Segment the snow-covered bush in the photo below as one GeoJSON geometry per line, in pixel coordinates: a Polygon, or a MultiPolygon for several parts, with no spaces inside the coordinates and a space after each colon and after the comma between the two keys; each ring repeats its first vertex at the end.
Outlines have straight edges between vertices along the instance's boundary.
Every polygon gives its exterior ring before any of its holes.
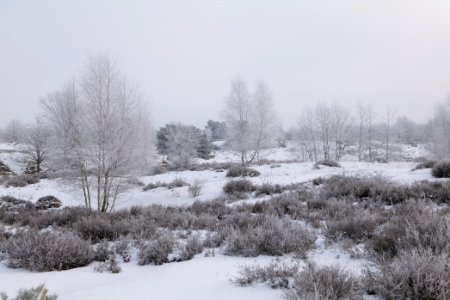
{"type": "Polygon", "coordinates": [[[50,196],[46,196],[39,198],[35,204],[36,209],[40,210],[44,210],[52,208],[57,208],[61,207],[62,203],[59,199],[54,196],[48,195],[50,196]]]}
{"type": "Polygon", "coordinates": [[[339,168],[342,166],[339,163],[333,160],[329,159],[323,159],[325,160],[320,160],[315,163],[315,167],[317,168],[322,165],[323,166],[334,167],[339,168]]]}
{"type": "Polygon", "coordinates": [[[29,201],[24,200],[15,198],[11,196],[1,196],[0,199],[0,211],[3,212],[16,212],[19,210],[30,210],[33,208],[33,204],[29,201]]]}
{"type": "Polygon", "coordinates": [[[450,178],[450,161],[438,161],[432,168],[432,175],[437,178],[450,178]]]}
{"type": "Polygon", "coordinates": [[[313,248],[315,239],[312,233],[301,226],[286,218],[281,219],[277,217],[261,215],[262,216],[254,216],[250,214],[234,214],[227,220],[221,233],[225,238],[225,252],[227,255],[250,256],[267,255],[280,256],[284,254],[294,252],[300,256],[305,256],[306,252],[313,248]]]}
{"type": "Polygon", "coordinates": [[[94,269],[95,271],[100,273],[107,272],[115,274],[121,272],[121,268],[118,263],[116,258],[115,255],[110,255],[105,261],[99,262],[94,266],[94,269]]]}
{"type": "Polygon", "coordinates": [[[123,262],[130,262],[131,258],[130,247],[130,241],[125,239],[124,240],[120,240],[115,243],[113,247],[114,252],[119,256],[122,258],[123,262]]]}
{"type": "Polygon", "coordinates": [[[202,252],[204,247],[203,243],[201,239],[198,235],[192,235],[187,239],[186,244],[185,244],[181,246],[180,255],[180,260],[184,261],[192,259],[194,255],[198,254],[202,252]]]}
{"type": "Polygon", "coordinates": [[[360,299],[362,294],[359,279],[350,272],[334,266],[317,267],[314,263],[308,262],[305,268],[294,277],[293,289],[289,294],[289,299],[316,299],[320,300],[337,299],[360,299]]]}
{"type": "Polygon", "coordinates": [[[188,190],[189,194],[194,198],[198,197],[201,193],[202,189],[202,186],[199,180],[195,180],[192,184],[189,185],[188,190]]]}
{"type": "Polygon", "coordinates": [[[356,242],[360,242],[371,238],[373,235],[376,228],[383,223],[384,219],[377,214],[364,209],[359,209],[355,207],[344,215],[340,215],[335,218],[333,218],[326,220],[327,228],[327,235],[335,239],[342,238],[349,238],[356,242]]]}
{"type": "Polygon", "coordinates": [[[168,183],[166,186],[168,189],[172,189],[180,187],[187,186],[188,184],[186,181],[180,178],[175,178],[175,179],[168,183]]]}
{"type": "Polygon", "coordinates": [[[249,265],[243,266],[239,269],[237,277],[232,280],[232,282],[240,286],[245,286],[252,285],[258,283],[265,283],[269,284],[271,288],[281,288],[286,289],[291,287],[294,276],[297,274],[299,268],[298,264],[292,264],[282,263],[275,261],[273,261],[267,265],[263,266],[257,265],[249,265]]]}
{"type": "Polygon", "coordinates": [[[42,232],[32,229],[19,231],[10,238],[2,248],[6,255],[7,263],[9,267],[18,268],[24,268],[33,271],[43,271],[64,270],[84,266],[90,263],[94,257],[93,251],[89,243],[83,240],[74,234],[69,232],[64,233],[51,231],[42,232]]]}
{"type": "Polygon", "coordinates": [[[172,237],[168,234],[164,234],[152,241],[144,244],[140,247],[138,255],[139,259],[138,264],[141,265],[146,265],[150,264],[159,265],[169,262],[169,255],[173,252],[174,242],[172,237]]]}
{"type": "Polygon", "coordinates": [[[438,161],[432,160],[426,160],[418,164],[414,167],[413,171],[416,170],[425,169],[430,168],[430,169],[434,167],[437,162],[438,161]]]}
{"type": "Polygon", "coordinates": [[[98,243],[94,248],[94,260],[98,261],[99,262],[103,262],[107,260],[111,257],[114,253],[112,249],[110,249],[109,243],[106,241],[105,241],[98,243]]]}
{"type": "MultiPolygon", "coordinates": [[[[34,288],[24,289],[20,289],[17,294],[16,297],[10,299],[13,300],[37,300],[35,299],[44,300],[56,300],[58,297],[54,294],[50,295],[48,294],[48,290],[44,285],[40,285],[34,288]]],[[[0,299],[5,300],[9,299],[7,295],[3,293],[0,293],[0,299]]]]}
{"type": "Polygon", "coordinates": [[[394,216],[376,232],[371,240],[367,243],[367,247],[382,257],[393,257],[402,251],[407,251],[413,249],[425,249],[430,248],[434,253],[439,254],[450,250],[449,239],[450,241],[450,217],[446,214],[441,214],[432,210],[425,202],[408,201],[395,208],[394,216]]]}
{"type": "Polygon", "coordinates": [[[128,234],[130,231],[130,226],[129,222],[121,220],[105,214],[98,214],[82,218],[73,224],[73,228],[85,239],[95,243],[99,242],[103,240],[115,240],[124,235],[128,234]]]}
{"type": "Polygon", "coordinates": [[[261,185],[256,187],[256,196],[270,195],[282,193],[284,191],[283,187],[277,184],[274,185],[269,183],[264,183],[261,185]]]}
{"type": "Polygon", "coordinates": [[[245,193],[249,193],[255,190],[255,187],[251,181],[245,179],[242,179],[238,180],[232,180],[228,182],[224,185],[223,190],[225,194],[232,195],[237,195],[245,193]]]}
{"type": "Polygon", "coordinates": [[[254,169],[250,168],[240,165],[231,165],[226,174],[226,177],[232,177],[230,178],[239,177],[256,177],[260,175],[260,172],[254,169]]]}
{"type": "Polygon", "coordinates": [[[398,257],[391,260],[382,260],[379,266],[379,270],[367,272],[366,281],[366,289],[372,293],[376,293],[385,299],[450,299],[450,274],[449,270],[450,260],[450,253],[446,252],[438,255],[434,254],[431,249],[410,249],[412,250],[401,252],[398,257]]]}
{"type": "Polygon", "coordinates": [[[154,189],[161,187],[165,187],[168,185],[166,184],[158,181],[155,183],[150,183],[146,185],[143,187],[143,191],[153,190],[154,189]]]}

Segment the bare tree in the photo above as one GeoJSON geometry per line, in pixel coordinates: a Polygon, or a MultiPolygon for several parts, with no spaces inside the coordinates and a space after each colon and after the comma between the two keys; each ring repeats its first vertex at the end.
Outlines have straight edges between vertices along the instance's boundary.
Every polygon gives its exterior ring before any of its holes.
{"type": "Polygon", "coordinates": [[[367,138],[368,150],[369,160],[371,163],[374,159],[374,144],[373,146],[374,138],[374,113],[373,108],[369,103],[366,107],[367,127],[367,138]]]}
{"type": "Polygon", "coordinates": [[[310,108],[305,108],[301,116],[298,118],[297,123],[299,127],[299,133],[300,147],[303,151],[307,153],[309,152],[313,154],[313,158],[314,162],[318,162],[318,148],[316,140],[316,125],[314,117],[314,111],[310,108]],[[312,146],[309,145],[312,144],[312,146]]]}
{"type": "Polygon", "coordinates": [[[248,164],[248,160],[247,156],[248,152],[251,148],[251,130],[250,123],[251,100],[249,91],[246,82],[239,78],[237,78],[231,81],[231,87],[229,95],[226,100],[223,113],[228,127],[228,137],[231,147],[240,153],[241,162],[244,166],[248,164]]]}
{"type": "Polygon", "coordinates": [[[323,157],[326,160],[330,159],[330,148],[334,131],[333,113],[330,107],[324,103],[318,103],[315,108],[315,116],[319,131],[319,136],[322,143],[322,147],[323,157]]]}
{"type": "Polygon", "coordinates": [[[273,98],[267,83],[261,80],[257,84],[255,92],[253,93],[252,110],[251,108],[252,115],[251,126],[253,140],[252,147],[253,153],[249,160],[250,163],[256,158],[259,164],[260,162],[260,150],[272,146],[276,140],[278,125],[273,105],[273,98]]]}
{"type": "Polygon", "coordinates": [[[334,123],[332,127],[333,129],[335,145],[335,158],[338,162],[340,160],[345,148],[347,142],[350,129],[352,123],[350,111],[346,109],[340,105],[336,102],[334,102],[331,107],[332,114],[332,118],[334,123]]]}
{"type": "Polygon", "coordinates": [[[62,165],[62,167],[69,167],[73,161],[73,157],[74,137],[78,134],[77,131],[78,122],[81,117],[81,101],[76,81],[74,79],[65,84],[61,89],[47,95],[41,99],[41,107],[45,112],[44,116],[49,124],[52,124],[52,148],[51,146],[53,163],[58,163],[62,165]]]}
{"type": "Polygon", "coordinates": [[[27,152],[30,158],[31,165],[30,163],[26,170],[33,173],[36,172],[38,173],[42,171],[42,164],[47,158],[48,151],[49,145],[48,145],[50,134],[50,130],[42,121],[38,120],[35,123],[25,130],[24,140],[27,145],[27,152]]]}
{"type": "Polygon", "coordinates": [[[52,125],[57,127],[62,136],[68,136],[67,144],[71,146],[69,157],[80,173],[81,185],[86,207],[104,212],[112,210],[115,204],[121,184],[121,178],[129,172],[147,163],[152,149],[150,142],[152,135],[147,112],[142,102],[140,93],[123,76],[119,71],[115,63],[108,56],[91,56],[82,74],[79,83],[74,85],[73,90],[62,89],[68,93],[48,98],[43,103],[44,110],[49,114],[52,125]],[[57,115],[59,111],[68,112],[61,117],[57,115]]]}
{"type": "Polygon", "coordinates": [[[22,124],[20,121],[16,120],[11,120],[6,126],[4,130],[3,131],[3,136],[2,136],[4,141],[12,143],[18,143],[22,141],[23,139],[23,133],[24,129],[22,124]]]}
{"type": "Polygon", "coordinates": [[[390,156],[390,144],[392,128],[392,120],[394,116],[394,113],[390,107],[387,107],[385,117],[384,135],[385,141],[385,157],[386,161],[389,161],[390,156]]]}
{"type": "Polygon", "coordinates": [[[444,101],[437,104],[434,110],[434,113],[432,121],[432,148],[435,155],[440,158],[450,158],[450,97],[444,101]]]}

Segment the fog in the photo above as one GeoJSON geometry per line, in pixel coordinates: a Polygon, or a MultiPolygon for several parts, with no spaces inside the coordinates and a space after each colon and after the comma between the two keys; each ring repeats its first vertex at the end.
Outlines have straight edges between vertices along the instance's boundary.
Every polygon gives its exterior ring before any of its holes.
{"type": "Polygon", "coordinates": [[[450,81],[450,4],[446,1],[383,0],[303,1],[206,1],[12,1],[0,0],[0,127],[13,118],[29,122],[38,112],[39,99],[59,87],[78,73],[90,54],[106,53],[117,59],[120,66],[137,84],[151,106],[153,119],[156,127],[175,120],[203,127],[207,119],[220,119],[220,112],[230,88],[230,80],[237,76],[245,78],[252,87],[260,79],[264,79],[271,87],[279,116],[285,126],[293,125],[302,108],[320,101],[336,100],[349,107],[353,107],[356,101],[370,102],[381,115],[388,105],[399,115],[405,115],[418,121],[426,121],[431,115],[434,102],[443,100],[449,91],[450,81]]]}

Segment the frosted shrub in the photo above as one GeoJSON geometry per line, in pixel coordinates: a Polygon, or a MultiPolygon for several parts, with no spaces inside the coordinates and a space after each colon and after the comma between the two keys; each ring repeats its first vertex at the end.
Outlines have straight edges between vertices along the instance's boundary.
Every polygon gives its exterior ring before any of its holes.
{"type": "Polygon", "coordinates": [[[253,216],[249,214],[241,214],[240,219],[234,220],[238,223],[229,222],[227,227],[225,227],[226,234],[225,241],[225,252],[227,255],[250,256],[267,255],[280,256],[284,254],[294,252],[298,255],[305,256],[307,251],[313,248],[314,244],[315,238],[308,230],[304,229],[301,225],[294,223],[288,219],[282,219],[271,216],[253,216]]]}
{"type": "Polygon", "coordinates": [[[201,185],[200,181],[196,180],[191,184],[190,183],[188,190],[190,195],[194,198],[198,197],[201,193],[202,189],[202,185],[201,185]]]}
{"type": "Polygon", "coordinates": [[[159,265],[169,262],[168,256],[173,252],[174,243],[172,239],[169,235],[162,235],[155,240],[144,244],[140,247],[139,252],[139,258],[138,265],[146,265],[150,264],[159,265]]]}
{"type": "Polygon", "coordinates": [[[366,278],[368,291],[375,293],[388,300],[399,299],[450,299],[450,274],[449,270],[450,264],[450,253],[443,253],[439,255],[435,255],[431,249],[424,249],[420,250],[411,250],[400,253],[400,255],[392,260],[381,260],[378,271],[368,271],[366,278]]]}
{"type": "Polygon", "coordinates": [[[29,229],[18,232],[6,242],[4,249],[9,267],[18,268],[24,268],[33,271],[43,271],[64,270],[84,266],[90,263],[94,257],[93,251],[89,243],[70,232],[63,233],[57,232],[41,232],[33,229],[29,229]]]}
{"type": "MultiPolygon", "coordinates": [[[[56,300],[58,297],[54,294],[50,295],[48,294],[48,290],[44,285],[40,285],[34,288],[24,289],[20,289],[18,292],[16,297],[10,299],[15,300],[56,300]]],[[[3,300],[7,300],[8,296],[5,294],[0,293],[0,298],[3,300]]]]}
{"type": "Polygon", "coordinates": [[[351,273],[337,267],[331,266],[319,267],[314,264],[309,262],[305,268],[294,278],[293,290],[289,294],[289,299],[313,299],[320,300],[343,299],[361,299],[361,293],[359,280],[351,273]]]}
{"type": "Polygon", "coordinates": [[[256,265],[250,266],[244,266],[240,267],[239,272],[237,277],[232,280],[232,282],[240,286],[246,286],[258,283],[267,283],[273,288],[291,288],[293,279],[296,274],[297,274],[299,266],[296,264],[279,263],[281,262],[272,261],[271,263],[265,266],[256,265]]]}

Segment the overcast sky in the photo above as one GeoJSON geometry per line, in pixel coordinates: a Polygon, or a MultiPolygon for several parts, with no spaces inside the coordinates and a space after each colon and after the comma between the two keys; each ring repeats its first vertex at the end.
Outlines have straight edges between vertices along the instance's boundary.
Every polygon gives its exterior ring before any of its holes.
{"type": "Polygon", "coordinates": [[[303,106],[334,99],[352,108],[357,100],[372,103],[381,114],[388,104],[400,114],[422,121],[430,117],[434,103],[445,98],[450,91],[450,1],[417,0],[298,0],[266,1],[233,0],[125,1],[0,0],[0,127],[11,119],[30,120],[37,114],[39,98],[58,88],[79,71],[90,54],[106,53],[118,59],[120,67],[135,81],[151,104],[155,126],[174,121],[194,124],[202,127],[208,119],[219,119],[224,99],[229,91],[230,79],[238,75],[246,79],[251,86],[262,77],[271,87],[279,116],[285,126],[293,125],[303,106]]]}

